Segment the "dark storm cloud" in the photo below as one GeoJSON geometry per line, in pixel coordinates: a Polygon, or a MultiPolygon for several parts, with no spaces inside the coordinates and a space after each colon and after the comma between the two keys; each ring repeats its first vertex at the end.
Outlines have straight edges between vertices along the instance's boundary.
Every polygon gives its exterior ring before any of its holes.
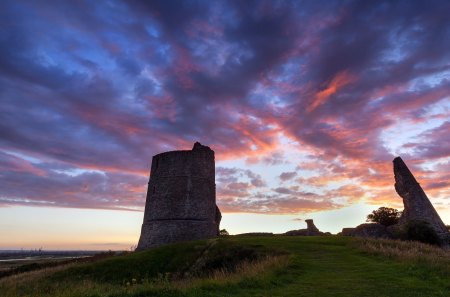
{"type": "MultiPolygon", "coordinates": [[[[349,76],[348,83],[331,91],[325,103],[310,114],[305,114],[298,108],[297,119],[285,124],[297,137],[314,146],[331,148],[333,155],[345,154],[350,157],[358,157],[372,158],[380,148],[377,144],[380,130],[393,124],[392,119],[415,111],[419,108],[443,99],[444,93],[433,96],[439,88],[447,88],[449,84],[444,81],[439,85],[418,90],[408,90],[383,94],[384,89],[406,88],[412,78],[448,69],[449,52],[445,50],[450,32],[448,22],[439,4],[424,8],[416,3],[394,2],[379,3],[376,7],[365,2],[356,2],[343,8],[344,12],[337,22],[322,31],[324,39],[318,48],[317,53],[311,57],[309,69],[315,83],[321,84],[319,91],[325,90],[337,76],[344,75],[349,76]],[[363,139],[368,133],[370,140],[356,145],[346,137],[356,140],[363,139]],[[320,119],[330,117],[338,122],[337,127],[334,123],[328,124],[320,119]],[[436,49],[436,45],[440,39],[443,43],[436,49]]],[[[306,105],[302,98],[291,107],[297,108],[306,105]]],[[[445,6],[449,4],[440,3],[445,6]]]]}
{"type": "MultiPolygon", "coordinates": [[[[172,67],[167,69],[165,84],[169,94],[176,101],[177,109],[175,121],[164,120],[160,122],[162,128],[167,127],[168,132],[192,136],[203,135],[207,142],[224,143],[224,147],[234,150],[246,150],[251,144],[233,141],[236,134],[245,136],[233,126],[241,125],[244,130],[254,130],[259,129],[249,123],[247,126],[239,117],[234,120],[228,115],[252,108],[246,98],[250,90],[259,79],[278,62],[285,59],[284,55],[294,47],[292,33],[289,33],[288,26],[293,17],[288,6],[281,7],[273,14],[262,14],[252,13],[255,7],[263,6],[262,2],[242,4],[241,2],[213,2],[209,5],[196,1],[154,1],[134,4],[139,10],[145,8],[160,24],[162,38],[169,43],[173,61],[172,67]],[[225,56],[221,62],[217,61],[221,52],[225,56]]],[[[263,143],[271,143],[272,139],[263,139],[263,143]]],[[[265,129],[259,126],[263,134],[265,129]]]]}
{"type": "MultiPolygon", "coordinates": [[[[218,158],[247,157],[248,164],[280,165],[290,161],[274,149],[280,146],[279,133],[297,142],[317,160],[330,162],[339,159],[343,166],[332,171],[322,170],[332,176],[347,175],[368,185],[377,183],[381,173],[371,176],[356,167],[370,162],[375,172],[382,172],[392,156],[382,139],[382,132],[404,119],[424,123],[428,121],[430,105],[443,103],[449,94],[450,48],[449,1],[443,1],[236,1],[77,1],[73,2],[29,1],[3,1],[0,5],[0,112],[0,147],[4,171],[0,179],[0,196],[4,204],[31,204],[37,201],[68,207],[134,207],[143,203],[145,190],[138,196],[122,188],[118,191],[127,199],[119,199],[116,206],[106,197],[113,194],[95,187],[94,183],[108,185],[120,177],[137,186],[148,173],[150,157],[158,152],[190,147],[196,139],[214,148],[218,158]],[[44,184],[53,192],[73,192],[87,184],[88,192],[65,196],[50,195],[44,184]],[[75,175],[58,172],[55,164],[65,170],[85,170],[75,175]],[[9,187],[19,181],[22,174],[22,188],[13,192],[9,187]]],[[[267,184],[257,173],[240,169],[218,168],[219,198],[244,197],[254,207],[255,190],[267,184]]],[[[434,159],[448,157],[448,124],[442,125],[421,135],[420,141],[409,141],[413,157],[434,159]]],[[[315,201],[281,198],[271,191],[263,205],[276,211],[296,202],[314,208],[335,208],[332,202],[315,201]]],[[[302,181],[318,184],[326,182],[325,177],[302,181]]],[[[229,209],[247,208],[242,200],[229,209]]],[[[286,171],[279,178],[290,182],[292,178],[286,171]]]]}

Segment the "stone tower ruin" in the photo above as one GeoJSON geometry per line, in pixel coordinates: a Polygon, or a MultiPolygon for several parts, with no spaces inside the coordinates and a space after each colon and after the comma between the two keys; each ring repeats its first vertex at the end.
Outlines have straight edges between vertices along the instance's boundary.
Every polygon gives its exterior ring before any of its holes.
{"type": "Polygon", "coordinates": [[[315,225],[312,219],[306,219],[305,221],[307,225],[307,229],[303,229],[293,230],[288,231],[283,235],[294,236],[314,236],[325,235],[328,233],[324,233],[319,230],[315,225]]]}
{"type": "Polygon", "coordinates": [[[317,227],[315,225],[312,219],[306,219],[305,221],[307,224],[307,230],[310,235],[314,235],[319,234],[321,233],[317,227]]]}
{"type": "Polygon", "coordinates": [[[137,250],[141,250],[175,242],[200,239],[218,236],[221,217],[220,211],[216,205],[215,180],[215,164],[214,151],[208,147],[196,142],[192,150],[166,152],[153,156],[152,160],[150,180],[148,186],[143,224],[137,250]]]}
{"type": "Polygon", "coordinates": [[[420,185],[416,180],[413,175],[404,162],[399,156],[393,160],[395,180],[395,189],[399,196],[403,198],[404,209],[399,221],[399,225],[405,224],[412,221],[423,221],[429,224],[433,228],[440,239],[441,243],[445,245],[449,243],[450,236],[449,232],[420,185]]]}

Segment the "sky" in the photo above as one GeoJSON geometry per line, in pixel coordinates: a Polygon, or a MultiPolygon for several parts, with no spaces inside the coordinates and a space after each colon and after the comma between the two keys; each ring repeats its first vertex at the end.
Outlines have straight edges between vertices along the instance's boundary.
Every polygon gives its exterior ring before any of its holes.
{"type": "Polygon", "coordinates": [[[0,249],[40,248],[49,249],[127,249],[138,243],[152,156],[165,151],[191,149],[196,140],[215,150],[216,166],[217,203],[223,214],[221,226],[232,234],[255,231],[282,232],[306,227],[304,219],[313,218],[318,229],[335,233],[364,222],[367,214],[381,206],[403,208],[402,199],[395,193],[392,163],[394,157],[401,156],[418,180],[446,224],[450,222],[450,1],[443,1],[155,1],[33,1],[3,0],[0,4],[0,200],[0,249]]]}

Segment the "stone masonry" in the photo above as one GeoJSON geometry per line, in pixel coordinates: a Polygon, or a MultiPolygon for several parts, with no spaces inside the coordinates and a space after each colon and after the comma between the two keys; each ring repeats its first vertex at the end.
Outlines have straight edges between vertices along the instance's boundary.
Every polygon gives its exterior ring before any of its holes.
{"type": "Polygon", "coordinates": [[[192,150],[166,152],[153,156],[151,168],[151,174],[147,194],[144,218],[137,250],[142,250],[175,242],[208,238],[218,235],[221,216],[220,211],[216,204],[215,181],[215,164],[214,151],[208,147],[196,142],[192,150]]]}
{"type": "Polygon", "coordinates": [[[405,224],[411,221],[418,220],[427,222],[435,231],[441,240],[443,244],[447,243],[450,237],[450,234],[446,227],[423,190],[420,185],[416,180],[413,175],[404,162],[399,156],[393,160],[395,180],[395,189],[399,196],[403,197],[404,209],[399,221],[399,225],[405,224]]]}
{"type": "Polygon", "coordinates": [[[312,219],[306,219],[305,221],[307,224],[307,229],[308,233],[312,235],[318,234],[322,233],[319,230],[315,225],[312,219]]]}
{"type": "Polygon", "coordinates": [[[312,219],[306,219],[305,221],[307,225],[307,229],[303,229],[293,230],[288,231],[283,235],[294,236],[311,236],[326,235],[326,233],[321,232],[315,225],[312,219]]]}

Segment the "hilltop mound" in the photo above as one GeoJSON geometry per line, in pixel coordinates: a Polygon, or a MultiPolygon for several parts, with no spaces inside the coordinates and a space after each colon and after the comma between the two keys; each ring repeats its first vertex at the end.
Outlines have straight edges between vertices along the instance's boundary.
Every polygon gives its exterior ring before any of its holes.
{"type": "Polygon", "coordinates": [[[334,236],[288,236],[230,237],[182,243],[105,259],[90,263],[82,263],[21,274],[0,280],[0,290],[2,297],[25,296],[56,297],[111,297],[184,296],[188,297],[201,296],[397,296],[448,296],[450,292],[450,252],[430,246],[413,243],[364,239],[334,236]]]}
{"type": "Polygon", "coordinates": [[[81,265],[59,272],[52,276],[52,280],[60,282],[72,279],[85,279],[114,284],[121,283],[125,284],[134,279],[136,283],[147,282],[162,275],[169,280],[177,280],[192,276],[199,277],[212,274],[218,271],[233,273],[242,265],[258,262],[272,256],[279,256],[287,253],[279,250],[271,249],[261,245],[241,244],[237,241],[220,239],[212,239],[192,242],[173,244],[162,247],[107,259],[98,262],[81,265]]]}

